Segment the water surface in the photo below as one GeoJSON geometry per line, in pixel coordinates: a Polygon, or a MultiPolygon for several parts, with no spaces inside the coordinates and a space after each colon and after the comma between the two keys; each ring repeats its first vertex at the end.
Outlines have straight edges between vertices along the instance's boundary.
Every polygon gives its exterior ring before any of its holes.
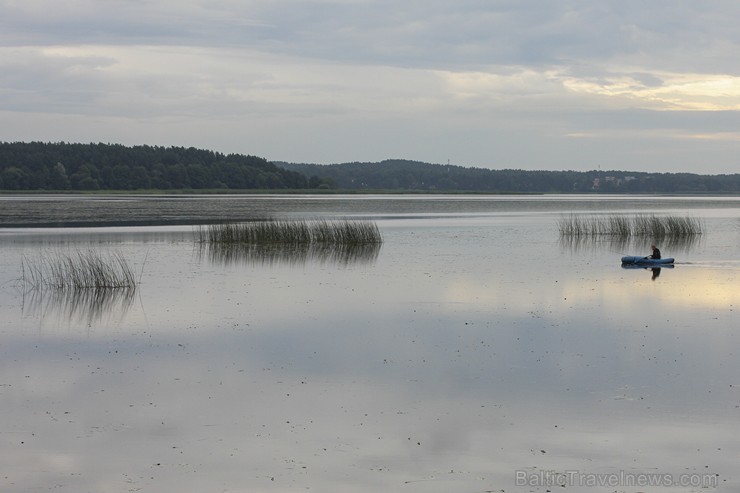
{"type": "MultiPolygon", "coordinates": [[[[546,480],[568,471],[602,477],[693,474],[711,487],[663,485],[659,491],[738,491],[740,443],[736,433],[740,412],[739,305],[740,301],[740,203],[736,198],[585,197],[334,197],[195,197],[3,198],[1,216],[19,228],[0,228],[0,406],[4,423],[0,438],[4,491],[411,491],[556,491],[546,480]],[[376,220],[385,239],[381,248],[365,255],[335,256],[319,252],[249,252],[234,256],[205,253],[192,242],[192,224],[237,217],[364,217],[376,220]],[[621,269],[621,253],[641,254],[648,239],[619,244],[606,240],[563,244],[556,229],[558,216],[572,213],[685,213],[704,219],[706,230],[700,239],[663,254],[678,258],[672,270],[621,269]],[[123,253],[142,278],[136,293],[73,299],[50,292],[26,293],[18,289],[21,259],[46,252],[89,248],[123,253]],[[53,222],[76,227],[53,228],[53,222]]],[[[568,484],[567,491],[647,491],[627,483],[608,487],[568,484]]]]}

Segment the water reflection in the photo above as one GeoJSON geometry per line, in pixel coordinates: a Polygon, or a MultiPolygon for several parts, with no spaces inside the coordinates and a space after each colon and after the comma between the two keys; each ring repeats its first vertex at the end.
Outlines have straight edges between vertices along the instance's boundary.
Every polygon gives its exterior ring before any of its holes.
{"type": "Polygon", "coordinates": [[[15,246],[24,247],[76,245],[83,243],[93,245],[119,245],[126,243],[146,244],[151,243],[167,243],[190,240],[192,236],[192,228],[181,226],[159,226],[157,227],[91,227],[69,228],[28,228],[22,229],[0,228],[0,246],[15,246]]]}
{"type": "Polygon", "coordinates": [[[7,227],[41,226],[56,227],[104,225],[200,224],[224,221],[246,221],[273,216],[287,216],[324,215],[328,212],[339,215],[420,214],[472,213],[493,214],[520,211],[647,211],[683,209],[688,206],[694,209],[738,208],[739,197],[681,197],[618,195],[459,195],[285,195],[275,194],[253,195],[144,195],[96,194],[90,195],[0,196],[0,225],[7,227]]]}
{"type": "Polygon", "coordinates": [[[32,289],[24,294],[22,311],[25,316],[36,317],[43,319],[52,318],[56,320],[70,324],[85,324],[89,326],[103,321],[112,317],[122,319],[131,307],[136,299],[137,288],[134,286],[125,288],[63,289],[32,289]]]}
{"type": "Polygon", "coordinates": [[[670,269],[674,268],[674,265],[667,264],[660,267],[646,267],[641,265],[633,264],[622,264],[622,269],[643,269],[651,272],[651,280],[655,281],[661,274],[661,269],[665,268],[670,269]]]}
{"type": "Polygon", "coordinates": [[[664,256],[674,256],[678,254],[687,254],[698,249],[702,244],[702,235],[688,235],[681,237],[672,237],[656,238],[645,236],[634,237],[615,235],[577,235],[571,236],[561,235],[559,241],[560,246],[563,251],[568,251],[573,254],[578,254],[595,250],[605,250],[619,253],[623,255],[639,255],[639,252],[646,252],[645,255],[649,255],[651,244],[656,244],[664,252],[664,256]]]}
{"type": "Polygon", "coordinates": [[[277,264],[302,265],[309,262],[320,263],[329,263],[344,266],[356,264],[372,264],[377,260],[382,244],[338,245],[272,245],[268,246],[248,244],[202,243],[198,247],[198,255],[214,263],[226,265],[244,264],[251,265],[273,265],[277,264]]]}

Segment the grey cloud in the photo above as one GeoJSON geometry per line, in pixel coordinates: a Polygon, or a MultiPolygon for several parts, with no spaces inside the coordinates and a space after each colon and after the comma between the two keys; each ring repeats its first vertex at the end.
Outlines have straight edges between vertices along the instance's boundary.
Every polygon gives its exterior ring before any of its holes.
{"type": "Polygon", "coordinates": [[[46,9],[0,8],[3,27],[0,39],[4,45],[131,44],[240,47],[330,61],[444,69],[478,69],[499,65],[552,66],[593,63],[599,65],[613,59],[647,62],[654,68],[708,71],[724,68],[740,41],[735,21],[740,15],[738,3],[731,1],[693,3],[669,1],[641,2],[568,1],[558,2],[531,0],[493,2],[480,0],[395,2],[389,1],[261,1],[206,3],[194,1],[125,2],[109,1],[71,3],[63,12],[51,1],[46,9]]]}
{"type": "Polygon", "coordinates": [[[271,28],[267,38],[277,48],[322,59],[348,59],[395,65],[445,67],[479,67],[498,64],[549,65],[591,60],[599,62],[615,57],[646,55],[658,58],[657,63],[668,65],[699,61],[700,55],[722,43],[738,44],[738,36],[734,24],[738,7],[728,2],[677,5],[673,2],[546,2],[529,0],[513,2],[449,1],[425,2],[361,2],[339,5],[326,3],[302,9],[285,9],[285,2],[278,2],[276,7],[263,9],[259,15],[271,28]],[[682,53],[673,53],[679,46],[682,53]]]}
{"type": "Polygon", "coordinates": [[[23,111],[62,111],[85,112],[83,108],[92,106],[96,99],[105,89],[105,82],[95,74],[97,69],[111,65],[114,61],[105,57],[47,57],[34,50],[6,51],[0,63],[0,109],[23,111]]]}

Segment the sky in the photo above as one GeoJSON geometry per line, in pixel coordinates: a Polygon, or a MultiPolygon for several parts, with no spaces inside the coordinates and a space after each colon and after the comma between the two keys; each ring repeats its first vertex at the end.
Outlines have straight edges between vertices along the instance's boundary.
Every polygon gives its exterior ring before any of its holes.
{"type": "Polygon", "coordinates": [[[740,1],[721,0],[189,0],[0,0],[0,141],[106,142],[128,145],[192,146],[221,152],[257,155],[268,160],[325,164],[403,159],[488,168],[602,170],[612,169],[661,172],[740,173],[740,1]]]}

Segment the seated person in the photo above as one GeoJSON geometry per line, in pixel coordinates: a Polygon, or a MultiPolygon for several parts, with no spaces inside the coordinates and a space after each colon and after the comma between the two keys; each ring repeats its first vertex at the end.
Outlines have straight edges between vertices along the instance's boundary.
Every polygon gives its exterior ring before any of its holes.
{"type": "Polygon", "coordinates": [[[646,258],[653,259],[661,259],[661,254],[660,250],[655,246],[657,245],[651,245],[652,253],[651,255],[646,258]]]}

